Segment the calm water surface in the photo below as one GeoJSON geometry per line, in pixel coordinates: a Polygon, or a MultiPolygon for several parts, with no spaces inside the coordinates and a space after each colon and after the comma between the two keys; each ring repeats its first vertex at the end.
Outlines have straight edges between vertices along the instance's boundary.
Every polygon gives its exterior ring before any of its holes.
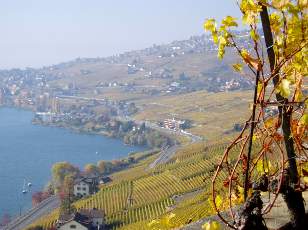
{"type": "Polygon", "coordinates": [[[31,207],[31,194],[36,191],[41,190],[50,178],[51,174],[51,167],[55,162],[64,161],[68,161],[82,168],[87,163],[95,163],[100,160],[109,160],[125,156],[131,152],[144,150],[143,148],[124,145],[122,141],[101,136],[95,135],[90,135],[73,133],[65,129],[50,127],[46,127],[30,124],[34,113],[27,111],[12,108],[0,107],[0,216],[6,213],[13,215],[18,215],[20,211],[24,212],[31,207]],[[33,185],[30,192],[25,195],[22,192],[24,181],[31,182],[33,185]]]}

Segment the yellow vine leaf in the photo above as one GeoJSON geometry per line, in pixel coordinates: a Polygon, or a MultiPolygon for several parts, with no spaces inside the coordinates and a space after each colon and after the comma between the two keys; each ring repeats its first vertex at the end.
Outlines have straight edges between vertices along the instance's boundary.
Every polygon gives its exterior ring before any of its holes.
{"type": "Polygon", "coordinates": [[[212,33],[213,42],[216,44],[218,44],[219,39],[218,41],[218,35],[216,31],[215,31],[213,32],[212,33]]]}
{"type": "Polygon", "coordinates": [[[257,87],[257,92],[259,96],[260,94],[261,93],[263,88],[263,84],[259,81],[257,87]]]}
{"type": "Polygon", "coordinates": [[[295,94],[295,100],[296,102],[300,102],[303,98],[303,94],[301,90],[297,90],[295,94]]]}
{"type": "Polygon", "coordinates": [[[262,69],[261,63],[260,63],[259,59],[254,59],[256,58],[251,57],[247,50],[243,49],[241,52],[241,55],[245,63],[246,63],[253,68],[259,71],[262,69]]]}
{"type": "Polygon", "coordinates": [[[257,169],[258,173],[263,174],[264,172],[267,173],[271,170],[272,166],[270,161],[264,161],[264,164],[262,160],[259,160],[257,163],[257,169]]]}
{"type": "Polygon", "coordinates": [[[280,84],[278,88],[278,90],[281,96],[285,98],[288,98],[291,92],[290,89],[290,81],[287,79],[283,79],[280,84]]]}
{"type": "Polygon", "coordinates": [[[274,12],[274,14],[273,12],[270,16],[270,21],[271,27],[274,33],[275,31],[276,33],[279,32],[279,31],[281,27],[281,18],[279,14],[278,16],[278,14],[274,12]]]}
{"type": "Polygon", "coordinates": [[[238,25],[236,21],[236,18],[229,16],[225,17],[222,21],[222,24],[227,27],[237,27],[238,25]]]}
{"type": "Polygon", "coordinates": [[[222,198],[218,195],[215,197],[215,202],[217,207],[220,208],[221,207],[223,202],[222,198]]]}
{"type": "Polygon", "coordinates": [[[239,72],[241,72],[243,68],[243,65],[239,63],[235,63],[237,64],[233,64],[232,66],[234,70],[234,71],[239,72]]]}
{"type": "Polygon", "coordinates": [[[219,38],[218,54],[217,55],[220,60],[222,60],[224,56],[225,52],[225,47],[226,47],[228,43],[227,36],[220,35],[219,38]]]}
{"type": "Polygon", "coordinates": [[[301,118],[299,124],[300,122],[300,125],[308,126],[308,114],[304,114],[301,118]]]}
{"type": "Polygon", "coordinates": [[[251,30],[250,33],[251,38],[255,41],[259,40],[259,36],[255,30],[251,30]]]}
{"type": "Polygon", "coordinates": [[[215,19],[209,19],[205,21],[204,25],[204,29],[205,31],[209,31],[212,32],[216,30],[216,25],[215,27],[216,22],[215,24],[215,19]]]}
{"type": "Polygon", "coordinates": [[[257,4],[254,0],[242,0],[240,6],[241,11],[245,13],[244,14],[242,18],[242,21],[246,24],[253,24],[258,16],[258,11],[259,13],[262,9],[261,5],[257,4]]]}
{"type": "Polygon", "coordinates": [[[299,0],[299,6],[302,8],[308,8],[308,0],[299,0]]]}
{"type": "Polygon", "coordinates": [[[264,124],[266,128],[271,128],[274,124],[275,119],[272,117],[271,117],[265,121],[264,124]]]}
{"type": "Polygon", "coordinates": [[[220,229],[220,224],[216,221],[209,221],[202,225],[202,229],[207,230],[220,230],[221,228],[220,229]]]}
{"type": "MultiPolygon", "coordinates": [[[[237,189],[239,193],[237,201],[240,203],[243,203],[244,201],[244,188],[240,186],[237,186],[237,189]]],[[[247,193],[248,197],[251,197],[252,195],[252,188],[249,188],[249,189],[247,193]]]]}
{"type": "Polygon", "coordinates": [[[282,9],[288,5],[289,5],[290,1],[291,0],[272,0],[272,4],[275,8],[280,9],[282,9]]]}

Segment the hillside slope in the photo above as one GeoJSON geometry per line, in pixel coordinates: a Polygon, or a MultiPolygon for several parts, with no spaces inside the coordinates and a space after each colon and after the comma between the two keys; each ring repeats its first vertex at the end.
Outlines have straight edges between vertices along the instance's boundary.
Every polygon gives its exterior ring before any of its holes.
{"type": "MultiPolygon", "coordinates": [[[[203,143],[198,143],[186,147],[179,150],[169,163],[156,166],[153,170],[147,167],[158,155],[153,155],[131,168],[111,175],[112,182],[102,187],[98,193],[88,198],[83,199],[75,203],[76,209],[87,208],[96,208],[104,210],[107,216],[106,218],[108,226],[113,229],[119,229],[123,227],[126,229],[146,229],[149,222],[161,216],[168,215],[171,211],[177,215],[173,221],[175,226],[181,226],[211,214],[214,211],[207,207],[209,205],[207,201],[210,195],[208,191],[213,170],[216,162],[223,151],[224,145],[207,146],[203,143]],[[184,196],[180,199],[181,196],[192,192],[198,194],[197,196],[184,196]],[[190,211],[187,212],[188,207],[190,211]]],[[[45,229],[51,227],[55,222],[58,216],[57,211],[33,224],[43,226],[45,229]]],[[[225,178],[221,177],[221,183],[225,178]]]]}

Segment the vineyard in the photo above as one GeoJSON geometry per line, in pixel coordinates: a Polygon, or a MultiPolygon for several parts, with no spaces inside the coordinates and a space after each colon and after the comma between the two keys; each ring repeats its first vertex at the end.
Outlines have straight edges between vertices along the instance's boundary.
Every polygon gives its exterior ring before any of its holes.
{"type": "MultiPolygon", "coordinates": [[[[101,188],[99,192],[92,196],[78,201],[74,204],[77,209],[86,208],[97,208],[105,211],[107,224],[113,229],[142,229],[150,221],[172,212],[176,215],[172,220],[173,226],[180,226],[190,221],[194,221],[211,213],[208,190],[210,189],[211,177],[219,158],[223,151],[224,145],[209,146],[199,143],[185,148],[180,149],[168,163],[156,166],[156,168],[150,170],[146,167],[153,159],[153,155],[145,159],[133,167],[122,172],[118,172],[111,176],[114,180],[109,184],[101,188]],[[196,192],[200,195],[185,200],[185,194],[196,192]],[[176,197],[184,197],[180,203],[175,203],[176,197]]],[[[40,225],[47,229],[53,226],[58,216],[56,211],[48,216],[43,218],[32,225],[40,225]]],[[[220,176],[221,181],[225,180],[224,173],[220,176]]]]}

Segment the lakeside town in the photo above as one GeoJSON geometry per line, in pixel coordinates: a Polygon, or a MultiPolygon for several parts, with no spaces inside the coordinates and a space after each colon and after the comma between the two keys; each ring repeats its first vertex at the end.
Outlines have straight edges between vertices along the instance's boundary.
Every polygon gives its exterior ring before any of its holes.
{"type": "MultiPolygon", "coordinates": [[[[154,45],[147,49],[129,52],[105,58],[79,58],[72,61],[38,69],[13,69],[0,71],[0,104],[3,105],[20,107],[37,112],[33,122],[70,128],[79,131],[93,132],[123,139],[128,144],[145,145],[159,147],[170,144],[169,134],[172,133],[189,136],[194,135],[184,130],[193,126],[193,121],[170,115],[157,121],[141,120],[135,119],[134,115],[139,111],[144,111],[144,107],[136,102],[135,98],[141,96],[145,98],[185,94],[202,90],[206,90],[210,92],[220,92],[251,89],[252,81],[243,77],[233,76],[228,65],[223,63],[218,67],[214,67],[209,71],[201,71],[195,76],[185,72],[178,72],[178,63],[173,68],[168,67],[173,60],[185,58],[191,59],[200,54],[211,54],[217,50],[211,38],[206,35],[192,36],[189,40],[177,41],[163,45],[154,45]],[[106,81],[104,75],[100,80],[99,66],[105,67],[117,68],[120,66],[121,70],[111,69],[111,81],[106,81]],[[137,131],[141,134],[145,129],[150,130],[147,135],[137,135],[137,131]],[[161,137],[155,144],[150,136],[161,137]],[[163,127],[168,135],[160,135],[163,127]],[[88,79],[89,85],[83,84],[84,78],[88,79]],[[82,67],[89,66],[88,70],[82,67]],[[130,131],[131,135],[125,135],[130,131]]],[[[248,46],[245,39],[247,32],[239,32],[240,43],[248,46]]]]}

